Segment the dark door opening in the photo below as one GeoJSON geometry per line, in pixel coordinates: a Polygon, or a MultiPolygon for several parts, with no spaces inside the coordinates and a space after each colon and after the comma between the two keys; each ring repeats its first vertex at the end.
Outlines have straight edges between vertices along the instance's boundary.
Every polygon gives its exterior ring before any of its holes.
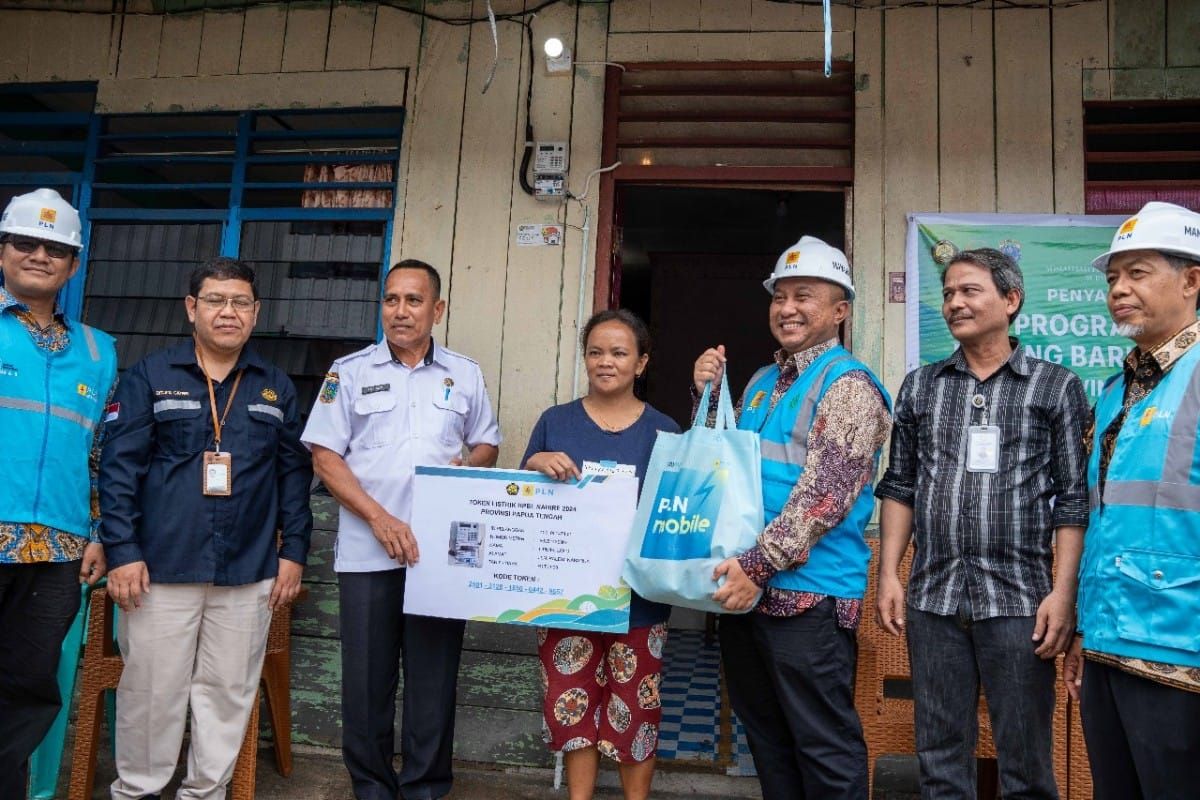
{"type": "Polygon", "coordinates": [[[724,343],[729,360],[729,382],[735,401],[756,369],[767,363],[777,346],[767,328],[768,297],[762,285],[783,250],[808,233],[844,249],[845,205],[843,192],[777,189],[630,185],[618,185],[616,199],[621,227],[617,305],[635,311],[649,323],[653,340],[644,398],[686,428],[690,424],[691,408],[688,391],[694,360],[707,347],[724,343]]]}

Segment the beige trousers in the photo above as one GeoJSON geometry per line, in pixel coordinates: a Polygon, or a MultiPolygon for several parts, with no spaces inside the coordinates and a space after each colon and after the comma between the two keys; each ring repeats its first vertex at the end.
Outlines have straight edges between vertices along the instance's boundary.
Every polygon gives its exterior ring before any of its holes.
{"type": "Polygon", "coordinates": [[[220,587],[209,584],[153,584],[137,610],[119,613],[118,639],[125,665],[117,692],[116,750],[117,778],[110,787],[112,800],[133,800],[160,793],[174,774],[180,753],[189,703],[191,708],[191,740],[186,777],[175,796],[179,800],[224,800],[260,681],[271,614],[268,604],[274,578],[243,586],[220,587]]]}

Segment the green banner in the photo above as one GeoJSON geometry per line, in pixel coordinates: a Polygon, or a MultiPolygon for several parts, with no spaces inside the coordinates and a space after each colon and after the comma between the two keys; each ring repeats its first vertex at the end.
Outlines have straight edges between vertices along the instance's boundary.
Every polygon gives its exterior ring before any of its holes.
{"type": "Polygon", "coordinates": [[[907,261],[907,360],[909,369],[946,358],[957,346],[943,319],[941,308],[941,273],[957,251],[988,247],[1006,252],[1018,262],[1024,277],[1025,301],[1010,330],[1030,355],[1071,368],[1082,379],[1089,398],[1095,401],[1106,379],[1119,370],[1132,342],[1116,334],[1105,303],[1107,288],[1104,275],[1091,266],[1092,259],[1107,250],[1122,217],[1068,217],[1049,215],[930,214],[910,216],[907,261]]]}

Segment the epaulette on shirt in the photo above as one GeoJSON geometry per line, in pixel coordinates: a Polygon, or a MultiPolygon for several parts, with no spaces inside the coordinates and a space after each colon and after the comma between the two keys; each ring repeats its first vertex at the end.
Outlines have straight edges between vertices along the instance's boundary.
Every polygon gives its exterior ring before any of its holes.
{"type": "Polygon", "coordinates": [[[368,355],[372,353],[377,348],[377,343],[373,343],[359,350],[343,356],[334,361],[331,370],[335,372],[337,367],[368,355]]]}

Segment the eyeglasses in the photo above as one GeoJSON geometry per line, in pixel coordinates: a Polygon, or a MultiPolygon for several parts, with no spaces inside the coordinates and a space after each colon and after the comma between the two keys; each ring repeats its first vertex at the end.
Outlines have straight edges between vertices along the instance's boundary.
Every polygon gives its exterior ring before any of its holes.
{"type": "Polygon", "coordinates": [[[32,254],[40,247],[44,247],[47,255],[55,259],[64,259],[75,255],[78,251],[73,247],[66,244],[29,237],[12,235],[3,240],[11,245],[18,251],[24,254],[32,254]]]}
{"type": "Polygon", "coordinates": [[[213,311],[220,311],[228,305],[232,306],[235,312],[242,313],[248,312],[253,309],[257,301],[251,297],[243,296],[228,297],[217,294],[210,294],[194,298],[206,308],[213,311]]]}

